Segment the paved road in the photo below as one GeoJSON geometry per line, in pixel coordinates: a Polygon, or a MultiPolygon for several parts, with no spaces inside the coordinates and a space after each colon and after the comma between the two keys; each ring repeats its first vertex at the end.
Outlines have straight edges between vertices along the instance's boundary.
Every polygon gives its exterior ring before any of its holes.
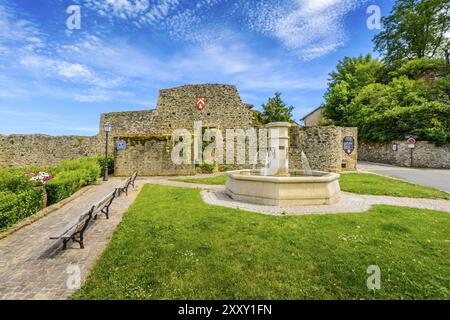
{"type": "Polygon", "coordinates": [[[358,170],[367,171],[392,177],[406,180],[413,183],[419,184],[436,188],[450,193],[450,170],[446,169],[424,169],[410,168],[398,167],[384,164],[365,162],[358,162],[358,170]]]}

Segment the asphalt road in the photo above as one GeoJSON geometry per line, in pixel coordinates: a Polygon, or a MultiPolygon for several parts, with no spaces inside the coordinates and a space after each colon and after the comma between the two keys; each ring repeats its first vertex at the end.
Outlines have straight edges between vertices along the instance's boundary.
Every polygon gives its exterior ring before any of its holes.
{"type": "Polygon", "coordinates": [[[450,170],[446,169],[434,169],[410,168],[398,167],[384,164],[365,162],[358,162],[358,170],[367,171],[383,175],[401,179],[414,183],[432,187],[445,191],[450,193],[450,170]]]}

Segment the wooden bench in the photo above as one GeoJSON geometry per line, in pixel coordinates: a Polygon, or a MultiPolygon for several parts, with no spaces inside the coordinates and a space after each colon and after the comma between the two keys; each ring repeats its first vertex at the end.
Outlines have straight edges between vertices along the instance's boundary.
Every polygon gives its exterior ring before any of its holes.
{"type": "Polygon", "coordinates": [[[118,193],[118,192],[117,188],[111,193],[109,194],[104,198],[96,204],[94,205],[93,216],[94,220],[97,220],[98,214],[102,214],[101,213],[105,214],[106,218],[109,219],[109,209],[112,204],[118,193]]]}
{"type": "Polygon", "coordinates": [[[84,233],[88,228],[91,220],[97,220],[99,214],[105,214],[106,218],[109,219],[109,209],[117,195],[117,188],[111,193],[104,198],[96,204],[89,210],[85,212],[78,218],[67,225],[63,228],[59,230],[56,234],[49,238],[55,240],[63,239],[63,250],[67,250],[67,243],[71,240],[80,244],[80,248],[84,250],[84,233]]]}
{"type": "Polygon", "coordinates": [[[135,186],[135,181],[137,177],[137,172],[134,172],[131,177],[127,178],[127,180],[112,192],[91,207],[91,209],[85,212],[78,218],[70,223],[49,238],[53,240],[63,240],[63,250],[67,250],[67,244],[70,240],[79,243],[81,249],[84,249],[84,234],[92,220],[97,220],[99,214],[105,214],[106,218],[109,219],[109,209],[116,197],[120,196],[123,191],[128,195],[128,189],[130,185],[135,186]]]}
{"type": "Polygon", "coordinates": [[[135,171],[118,189],[119,194],[120,196],[123,192],[124,193],[127,195],[128,195],[128,190],[131,184],[131,187],[132,185],[134,189],[135,185],[135,181],[137,177],[137,171],[135,171]]]}
{"type": "Polygon", "coordinates": [[[49,238],[55,240],[63,239],[63,250],[67,250],[67,243],[71,240],[80,244],[80,248],[83,249],[84,247],[84,233],[88,227],[89,223],[92,219],[94,210],[95,210],[95,205],[91,209],[85,212],[78,218],[67,225],[63,228],[59,230],[56,234],[49,238]]]}
{"type": "Polygon", "coordinates": [[[131,184],[133,187],[134,189],[135,187],[135,181],[137,177],[138,173],[136,170],[132,175],[131,178],[131,184]]]}

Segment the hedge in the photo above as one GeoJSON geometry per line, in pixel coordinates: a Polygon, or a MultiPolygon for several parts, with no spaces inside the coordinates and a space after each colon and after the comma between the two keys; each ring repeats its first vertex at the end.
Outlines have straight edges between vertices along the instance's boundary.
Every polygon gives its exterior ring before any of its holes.
{"type": "Polygon", "coordinates": [[[43,208],[44,194],[44,188],[31,188],[20,193],[14,193],[10,191],[4,191],[0,192],[0,230],[5,229],[26,218],[34,214],[43,208]]]}
{"type": "Polygon", "coordinates": [[[81,158],[79,159],[64,162],[54,170],[56,173],[53,179],[47,182],[46,186],[48,201],[49,205],[56,203],[70,196],[86,185],[94,184],[100,176],[101,170],[98,159],[96,158],[81,158]]]}
{"type": "Polygon", "coordinates": [[[25,218],[37,212],[43,208],[45,193],[47,191],[47,203],[50,205],[58,202],[70,196],[84,186],[95,183],[100,176],[101,172],[101,167],[97,158],[82,158],[74,160],[62,162],[57,168],[15,168],[8,170],[0,168],[0,229],[5,229],[25,218]],[[43,171],[50,173],[55,177],[46,183],[45,188],[39,188],[22,173],[26,171],[36,172],[43,171]]]}
{"type": "Polygon", "coordinates": [[[26,176],[21,173],[16,173],[0,168],[0,192],[5,191],[9,191],[15,193],[19,193],[31,189],[33,185],[26,176]]]}

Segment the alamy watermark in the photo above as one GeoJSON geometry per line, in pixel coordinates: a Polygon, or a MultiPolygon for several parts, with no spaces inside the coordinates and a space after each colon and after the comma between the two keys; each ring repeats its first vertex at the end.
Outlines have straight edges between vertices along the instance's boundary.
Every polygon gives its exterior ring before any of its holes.
{"type": "Polygon", "coordinates": [[[66,12],[69,16],[66,21],[66,26],[69,31],[76,30],[80,30],[81,28],[81,7],[78,5],[71,5],[67,7],[66,12]]]}
{"type": "Polygon", "coordinates": [[[367,273],[371,275],[367,278],[367,288],[370,290],[380,290],[381,288],[381,270],[379,266],[376,265],[372,265],[367,268],[367,273]]]}
{"type": "Polygon", "coordinates": [[[66,285],[69,290],[76,290],[80,289],[81,285],[81,270],[79,266],[80,265],[73,264],[69,264],[66,269],[66,273],[68,274],[66,285]]]}
{"type": "Polygon", "coordinates": [[[201,120],[194,123],[193,133],[187,129],[178,129],[174,130],[172,136],[173,148],[171,152],[171,159],[174,164],[179,165],[199,164],[203,163],[210,164],[223,164],[256,165],[261,162],[266,165],[268,170],[273,169],[276,174],[276,169],[275,161],[278,159],[286,159],[288,150],[287,146],[280,146],[280,133],[278,128],[265,128],[227,129],[223,130],[216,128],[204,128],[201,120]]]}
{"type": "Polygon", "coordinates": [[[367,14],[371,14],[370,15],[367,20],[366,24],[368,29],[373,30],[373,29],[377,29],[377,30],[381,29],[381,8],[377,5],[370,5],[367,9],[367,14]]]}

